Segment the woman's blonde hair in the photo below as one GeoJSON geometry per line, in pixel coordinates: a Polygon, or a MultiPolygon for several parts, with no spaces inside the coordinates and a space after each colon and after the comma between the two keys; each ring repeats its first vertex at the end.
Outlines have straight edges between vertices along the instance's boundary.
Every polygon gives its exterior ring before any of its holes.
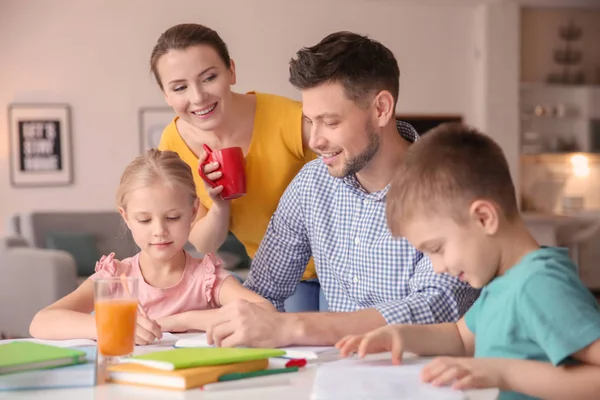
{"type": "Polygon", "coordinates": [[[150,149],[142,155],[138,157],[127,166],[121,178],[116,197],[117,206],[124,209],[126,208],[126,198],[129,193],[137,189],[148,187],[160,182],[168,188],[180,187],[188,193],[192,205],[197,197],[196,189],[191,168],[180,158],[178,154],[172,151],[162,151],[155,149],[150,149]]]}

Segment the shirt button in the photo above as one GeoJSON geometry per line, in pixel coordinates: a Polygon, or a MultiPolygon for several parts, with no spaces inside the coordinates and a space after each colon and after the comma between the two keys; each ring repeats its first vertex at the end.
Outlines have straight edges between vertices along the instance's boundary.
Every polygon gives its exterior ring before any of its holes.
{"type": "Polygon", "coordinates": [[[353,279],[353,281],[355,284],[358,283],[358,277],[355,276],[353,279]]]}
{"type": "Polygon", "coordinates": [[[360,243],[360,241],[358,237],[357,236],[354,240],[354,243],[357,245],[361,244],[360,243]]]}
{"type": "Polygon", "coordinates": [[[365,200],[367,199],[363,200],[363,204],[366,204],[364,205],[369,204],[369,200],[365,200]]]}

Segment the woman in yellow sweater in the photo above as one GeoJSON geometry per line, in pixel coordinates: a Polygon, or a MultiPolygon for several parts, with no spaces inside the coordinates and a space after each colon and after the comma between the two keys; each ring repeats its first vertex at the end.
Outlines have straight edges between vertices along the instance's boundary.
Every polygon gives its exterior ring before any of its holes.
{"type": "MultiPolygon", "coordinates": [[[[219,196],[222,187],[212,189],[206,186],[197,173],[195,179],[201,206],[189,239],[200,253],[215,252],[225,241],[230,230],[244,246],[249,256],[254,257],[271,217],[286,187],[305,163],[316,157],[308,148],[308,129],[303,128],[301,103],[279,96],[253,92],[243,94],[232,92],[231,87],[236,81],[235,63],[230,58],[226,44],[213,29],[197,24],[182,24],[171,27],[161,35],[151,54],[151,69],[166,100],[177,115],[162,133],[159,149],[175,151],[195,171],[198,165],[207,156],[201,146],[206,143],[213,149],[237,146],[242,147],[246,160],[247,195],[231,201],[223,201],[219,196]]],[[[319,311],[319,296],[323,304],[325,299],[321,296],[312,259],[294,294],[285,304],[288,311],[319,311]]],[[[218,167],[208,165],[205,170],[213,180],[221,176],[218,167]]]]}

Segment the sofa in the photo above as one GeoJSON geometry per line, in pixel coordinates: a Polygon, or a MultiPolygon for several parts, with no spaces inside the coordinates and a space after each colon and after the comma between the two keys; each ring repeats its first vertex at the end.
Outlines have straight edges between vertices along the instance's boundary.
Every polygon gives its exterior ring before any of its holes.
{"type": "MultiPolygon", "coordinates": [[[[64,250],[72,254],[76,260],[78,274],[82,278],[90,275],[97,259],[114,251],[116,258],[121,259],[135,255],[139,250],[121,217],[116,211],[71,212],[53,211],[37,211],[12,215],[6,222],[6,231],[15,236],[22,236],[32,247],[64,250]]],[[[233,270],[249,268],[250,260],[243,246],[231,233],[217,254],[223,260],[225,269],[233,270]]],[[[185,248],[190,254],[196,257],[202,257],[189,242],[185,248]]]]}
{"type": "Polygon", "coordinates": [[[41,249],[30,247],[24,238],[16,236],[0,236],[0,336],[7,337],[29,337],[29,325],[36,312],[77,288],[75,259],[68,253],[58,250],[41,249]]]}

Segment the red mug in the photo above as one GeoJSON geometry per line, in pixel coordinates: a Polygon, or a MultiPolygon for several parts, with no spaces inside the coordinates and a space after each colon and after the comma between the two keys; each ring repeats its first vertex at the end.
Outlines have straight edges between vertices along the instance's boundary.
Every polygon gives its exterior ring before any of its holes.
{"type": "Polygon", "coordinates": [[[245,162],[243,152],[240,147],[230,147],[214,151],[207,145],[203,143],[203,147],[207,154],[207,159],[198,166],[198,172],[204,182],[214,188],[218,186],[222,185],[223,189],[220,195],[223,200],[230,200],[238,198],[246,194],[245,162]],[[208,179],[203,170],[206,165],[213,162],[218,162],[220,166],[218,170],[222,172],[222,176],[218,179],[214,181],[208,179]]]}

